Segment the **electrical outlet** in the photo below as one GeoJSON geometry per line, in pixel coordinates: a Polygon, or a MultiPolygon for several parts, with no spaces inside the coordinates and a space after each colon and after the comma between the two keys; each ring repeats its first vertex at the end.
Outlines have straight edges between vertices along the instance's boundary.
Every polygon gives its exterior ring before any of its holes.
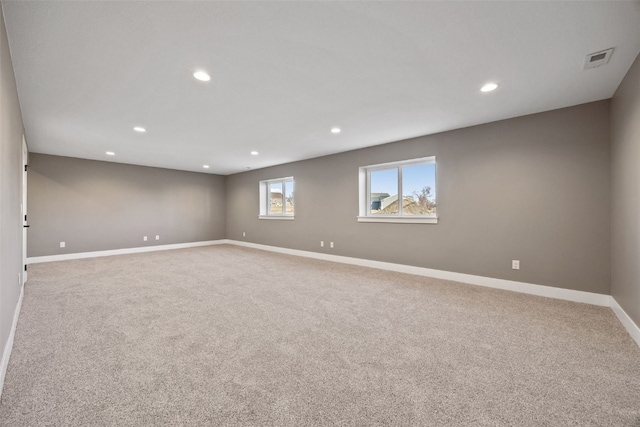
{"type": "Polygon", "coordinates": [[[245,237],[246,237],[246,232],[243,231],[242,236],[245,237]]]}
{"type": "Polygon", "coordinates": [[[517,270],[521,269],[520,268],[520,261],[518,260],[512,260],[512,269],[517,270]]]}
{"type": "Polygon", "coordinates": [[[334,248],[334,242],[330,242],[330,248],[334,248]]]}
{"type": "Polygon", "coordinates": [[[324,241],[320,241],[320,247],[324,247],[324,241]]]}
{"type": "Polygon", "coordinates": [[[143,236],[143,241],[147,241],[148,240],[147,236],[143,236]]]}
{"type": "Polygon", "coordinates": [[[64,248],[66,247],[66,243],[64,242],[60,242],[60,248],[64,248]]]}
{"type": "Polygon", "coordinates": [[[159,234],[158,236],[157,234],[155,237],[155,240],[159,240],[160,238],[159,234]]]}

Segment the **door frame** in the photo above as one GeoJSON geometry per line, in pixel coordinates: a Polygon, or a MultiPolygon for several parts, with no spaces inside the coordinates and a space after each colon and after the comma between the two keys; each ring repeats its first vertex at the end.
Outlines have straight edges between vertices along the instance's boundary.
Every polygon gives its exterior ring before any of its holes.
{"type": "Polygon", "coordinates": [[[23,168],[22,175],[22,196],[21,211],[23,228],[22,229],[22,246],[23,250],[22,257],[23,261],[22,284],[26,283],[28,277],[27,264],[27,232],[28,228],[27,213],[27,181],[28,157],[29,155],[27,143],[24,135],[22,135],[22,164],[23,168]]]}

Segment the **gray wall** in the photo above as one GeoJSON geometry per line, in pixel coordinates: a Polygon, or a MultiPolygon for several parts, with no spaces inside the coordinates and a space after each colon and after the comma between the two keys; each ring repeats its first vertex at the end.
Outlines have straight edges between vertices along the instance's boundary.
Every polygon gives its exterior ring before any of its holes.
{"type": "Polygon", "coordinates": [[[610,293],[610,181],[609,100],[592,103],[319,158],[227,176],[227,238],[283,247],[390,262],[606,294],[610,293]],[[437,155],[439,225],[358,223],[358,166],[437,155]],[[296,221],[258,220],[258,180],[294,176],[296,188],[296,221]],[[335,248],[320,248],[319,240],[335,241],[335,248]],[[511,259],[521,260],[521,270],[511,270],[511,259]]]}
{"type": "Polygon", "coordinates": [[[30,160],[28,203],[30,228],[28,240],[28,253],[29,257],[38,256],[212,240],[225,238],[225,180],[223,176],[88,160],[31,153],[30,160]],[[66,248],[59,248],[60,241],[66,242],[66,248]],[[149,241],[143,242],[144,234],[148,236],[149,241]],[[153,240],[159,234],[160,240],[153,240]]]}
{"type": "Polygon", "coordinates": [[[3,16],[0,11],[0,352],[4,351],[10,332],[17,303],[19,298],[21,286],[18,276],[23,271],[22,258],[22,233],[21,210],[22,186],[22,142],[23,126],[21,113],[3,16]]]}
{"type": "Polygon", "coordinates": [[[616,92],[612,100],[611,111],[612,143],[612,294],[618,303],[634,321],[636,325],[640,325],[640,55],[634,63],[616,92]]]}

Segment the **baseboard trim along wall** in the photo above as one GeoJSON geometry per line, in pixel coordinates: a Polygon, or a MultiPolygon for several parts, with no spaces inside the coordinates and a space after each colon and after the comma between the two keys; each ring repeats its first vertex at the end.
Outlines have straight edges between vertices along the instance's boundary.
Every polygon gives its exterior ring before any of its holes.
{"type": "Polygon", "coordinates": [[[640,348],[640,328],[622,308],[612,296],[611,298],[611,308],[619,320],[640,348]]]}
{"type": "MultiPolygon", "coordinates": [[[[28,264],[128,254],[224,244],[230,244],[285,254],[386,270],[453,281],[540,296],[600,306],[610,307],[636,343],[640,346],[640,329],[613,298],[609,295],[559,288],[548,286],[453,272],[406,265],[350,257],[299,250],[226,239],[216,240],[110,250],[35,257],[26,258],[28,264]]],[[[10,337],[4,352],[0,374],[0,387],[2,386],[13,342],[13,338],[22,301],[22,291],[21,293],[10,337]]]]}
{"type": "Polygon", "coordinates": [[[299,250],[278,247],[233,240],[228,240],[227,243],[242,246],[286,254],[355,265],[435,278],[460,282],[493,288],[512,291],[546,297],[607,307],[611,306],[609,295],[586,292],[507,280],[467,274],[385,262],[299,250]]]}
{"type": "Polygon", "coordinates": [[[18,302],[15,309],[12,325],[8,339],[3,352],[0,368],[0,398],[3,390],[4,383],[9,361],[12,351],[14,340],[16,330],[19,316],[20,315],[23,298],[24,290],[24,283],[21,287],[21,291],[20,293],[18,302]]]}
{"type": "Polygon", "coordinates": [[[151,246],[98,251],[65,254],[45,256],[31,257],[27,258],[27,264],[33,264],[47,262],[70,260],[108,256],[138,253],[188,248],[194,247],[214,245],[228,243],[227,239],[221,239],[217,240],[172,244],[151,246]]]}
{"type": "Polygon", "coordinates": [[[430,277],[499,289],[576,302],[606,307],[610,307],[616,316],[640,348],[640,327],[631,319],[614,298],[609,295],[586,292],[527,283],[439,270],[363,259],[312,252],[232,240],[226,240],[224,243],[264,250],[285,254],[337,262],[430,277]]]}
{"type": "Polygon", "coordinates": [[[33,257],[27,258],[28,264],[128,254],[223,244],[230,244],[286,254],[380,269],[461,282],[470,284],[571,301],[601,306],[611,307],[611,296],[607,295],[508,280],[433,269],[343,256],[271,246],[247,242],[225,239],[217,240],[121,249],[56,255],[33,257]]]}

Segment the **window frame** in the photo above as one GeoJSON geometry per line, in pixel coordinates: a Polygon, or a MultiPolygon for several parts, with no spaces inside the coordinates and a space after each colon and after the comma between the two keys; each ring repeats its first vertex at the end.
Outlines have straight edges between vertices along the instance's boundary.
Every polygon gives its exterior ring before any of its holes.
{"type": "Polygon", "coordinates": [[[293,176],[278,178],[259,181],[259,219],[276,220],[295,220],[295,201],[294,204],[294,210],[293,214],[286,214],[286,200],[287,196],[286,183],[291,182],[294,190],[291,192],[295,193],[295,181],[293,176]],[[282,213],[276,214],[271,213],[270,204],[270,195],[269,190],[272,183],[281,183],[282,187],[282,196],[283,200],[282,209],[282,213]]]}
{"type": "Polygon", "coordinates": [[[359,213],[357,217],[357,222],[407,223],[438,224],[437,207],[437,167],[436,156],[425,157],[377,164],[359,167],[359,213]],[[402,168],[406,166],[418,165],[421,164],[435,164],[435,172],[436,214],[430,215],[402,215],[402,199],[404,195],[402,193],[402,168]],[[371,172],[391,169],[398,168],[398,207],[399,213],[395,215],[382,215],[378,214],[374,215],[370,214],[371,200],[371,172]]]}

